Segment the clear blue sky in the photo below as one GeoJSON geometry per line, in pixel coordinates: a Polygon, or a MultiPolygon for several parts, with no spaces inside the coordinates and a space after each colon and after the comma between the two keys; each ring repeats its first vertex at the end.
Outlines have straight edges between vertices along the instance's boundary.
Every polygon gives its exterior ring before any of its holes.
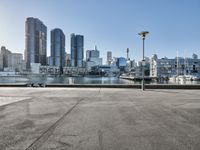
{"type": "Polygon", "coordinates": [[[146,30],[150,32],[146,39],[145,55],[150,57],[153,53],[157,53],[159,57],[166,56],[170,58],[174,58],[179,50],[179,55],[184,57],[184,52],[186,52],[186,56],[190,56],[194,53],[200,55],[200,0],[0,0],[0,46],[4,45],[13,52],[18,52],[23,53],[25,48],[25,21],[27,17],[35,17],[41,19],[48,29],[47,50],[49,56],[50,54],[50,30],[57,27],[62,29],[66,36],[66,49],[69,54],[70,50],[70,34],[73,33],[84,35],[85,41],[85,51],[88,49],[93,49],[96,44],[103,58],[106,56],[106,51],[112,51],[114,56],[125,56],[125,49],[130,47],[130,57],[140,61],[142,57],[142,42],[137,33],[144,30],[146,30]]]}

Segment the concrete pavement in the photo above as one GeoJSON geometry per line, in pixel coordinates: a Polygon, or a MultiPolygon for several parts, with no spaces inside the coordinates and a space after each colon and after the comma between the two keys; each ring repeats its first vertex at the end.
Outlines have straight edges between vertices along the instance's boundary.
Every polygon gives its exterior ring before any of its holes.
{"type": "Polygon", "coordinates": [[[200,149],[200,94],[199,90],[158,90],[160,89],[141,91],[140,89],[92,88],[0,88],[0,149],[3,150],[46,150],[50,149],[67,150],[196,150],[200,149]]]}

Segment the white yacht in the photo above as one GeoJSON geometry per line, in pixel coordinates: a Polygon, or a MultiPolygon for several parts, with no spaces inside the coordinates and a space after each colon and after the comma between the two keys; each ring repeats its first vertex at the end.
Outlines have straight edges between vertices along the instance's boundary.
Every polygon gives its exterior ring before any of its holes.
{"type": "Polygon", "coordinates": [[[187,66],[187,62],[186,58],[184,58],[184,62],[185,66],[184,64],[185,67],[183,75],[180,75],[179,72],[179,65],[178,52],[177,55],[177,75],[175,75],[169,78],[169,79],[171,82],[175,82],[182,81],[180,82],[191,81],[196,81],[200,79],[199,77],[194,75],[188,74],[186,74],[186,69],[188,65],[187,66]]]}
{"type": "Polygon", "coordinates": [[[178,79],[182,81],[197,81],[198,79],[198,77],[194,75],[180,75],[182,76],[178,76],[178,79]]]}
{"type": "Polygon", "coordinates": [[[175,75],[177,76],[173,76],[169,78],[170,81],[175,82],[182,81],[180,82],[185,81],[196,81],[200,79],[196,76],[194,75],[175,75]]]}

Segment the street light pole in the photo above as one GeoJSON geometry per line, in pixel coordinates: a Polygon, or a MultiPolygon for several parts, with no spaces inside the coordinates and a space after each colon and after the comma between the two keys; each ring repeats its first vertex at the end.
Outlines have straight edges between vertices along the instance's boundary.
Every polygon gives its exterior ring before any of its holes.
{"type": "Polygon", "coordinates": [[[142,66],[142,80],[141,87],[144,92],[145,87],[144,80],[144,70],[145,72],[144,67],[145,60],[144,55],[144,43],[146,35],[150,33],[147,31],[143,31],[139,33],[137,33],[141,36],[143,43],[143,53],[142,66]]]}

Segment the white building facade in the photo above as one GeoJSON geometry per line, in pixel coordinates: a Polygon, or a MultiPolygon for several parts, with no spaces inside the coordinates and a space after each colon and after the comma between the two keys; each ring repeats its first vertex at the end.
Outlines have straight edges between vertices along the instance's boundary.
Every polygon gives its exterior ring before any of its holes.
{"type": "Polygon", "coordinates": [[[22,72],[23,69],[26,69],[24,68],[23,67],[23,58],[22,54],[18,53],[12,53],[8,55],[8,68],[9,68],[17,72],[22,72]]]}
{"type": "Polygon", "coordinates": [[[176,75],[195,75],[200,76],[200,59],[194,55],[196,57],[192,58],[184,58],[180,57],[172,59],[168,59],[167,57],[159,59],[158,59],[156,55],[153,55],[151,59],[150,60],[150,76],[153,77],[159,77],[157,78],[164,77],[170,77],[176,75]]]}

